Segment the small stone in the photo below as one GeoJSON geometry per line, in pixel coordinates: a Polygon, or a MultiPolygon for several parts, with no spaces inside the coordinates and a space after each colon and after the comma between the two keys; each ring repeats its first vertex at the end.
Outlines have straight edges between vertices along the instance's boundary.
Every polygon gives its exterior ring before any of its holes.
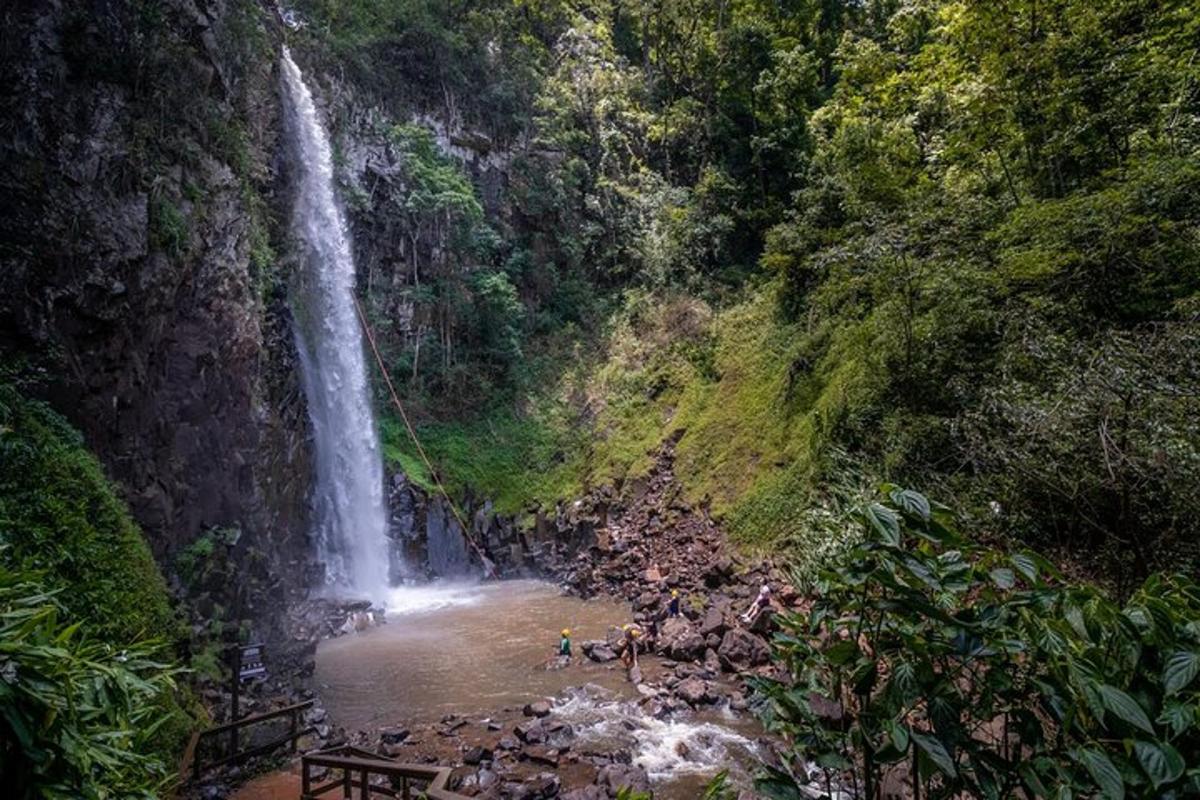
{"type": "Polygon", "coordinates": [[[406,728],[400,727],[384,728],[380,733],[380,739],[385,744],[397,744],[403,741],[409,737],[410,731],[406,728]]]}
{"type": "Polygon", "coordinates": [[[493,757],[493,750],[480,746],[470,747],[464,754],[463,758],[464,764],[475,766],[484,761],[490,761],[493,757]]]}
{"type": "Polygon", "coordinates": [[[558,767],[560,753],[557,749],[540,746],[529,746],[524,749],[521,754],[521,758],[529,761],[551,767],[558,767]]]}

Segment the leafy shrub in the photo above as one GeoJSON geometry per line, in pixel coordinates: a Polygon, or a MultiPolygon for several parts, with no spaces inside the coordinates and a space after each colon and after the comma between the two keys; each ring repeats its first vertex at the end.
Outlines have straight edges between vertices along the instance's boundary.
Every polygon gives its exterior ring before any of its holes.
{"type": "Polygon", "coordinates": [[[152,798],[160,796],[170,772],[155,740],[173,720],[165,702],[174,690],[173,670],[156,659],[157,646],[143,641],[121,649],[85,638],[80,623],[68,624],[64,610],[35,573],[15,571],[0,564],[0,760],[7,798],[152,798]]]}
{"type": "MultiPolygon", "coordinates": [[[[758,687],[769,700],[768,725],[794,740],[798,755],[815,762],[829,782],[849,782],[860,796],[879,798],[885,781],[912,780],[913,797],[1101,796],[1106,798],[1178,796],[1200,792],[1200,586],[1183,576],[1151,578],[1122,608],[1092,586],[1067,585],[1045,559],[1031,552],[1005,553],[974,545],[954,530],[949,512],[914,492],[886,485],[886,502],[868,505],[859,513],[871,535],[819,578],[819,597],[808,614],[786,615],[774,649],[790,680],[760,680],[758,687]]],[[[773,798],[799,797],[798,780],[786,766],[771,770],[760,786],[773,798]]]]}
{"type": "Polygon", "coordinates": [[[173,641],[182,634],[170,604],[166,585],[140,532],[105,477],[96,459],[84,448],[81,435],[44,404],[26,399],[9,387],[0,384],[0,524],[0,563],[18,569],[42,571],[49,589],[63,591],[59,598],[73,618],[84,621],[93,635],[122,645],[145,637],[173,641]]]}

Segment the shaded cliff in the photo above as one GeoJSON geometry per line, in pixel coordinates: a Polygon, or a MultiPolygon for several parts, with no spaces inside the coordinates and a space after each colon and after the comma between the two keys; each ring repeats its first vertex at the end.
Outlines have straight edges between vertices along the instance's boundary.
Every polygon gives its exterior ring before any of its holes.
{"type": "Polygon", "coordinates": [[[248,1],[197,3],[182,0],[163,4],[22,4],[5,10],[0,63],[4,125],[0,140],[0,345],[7,370],[77,425],[122,491],[159,561],[165,564],[209,528],[240,528],[242,546],[268,554],[268,584],[303,585],[309,476],[304,409],[296,378],[289,315],[276,258],[278,100],[270,17],[248,1]]]}

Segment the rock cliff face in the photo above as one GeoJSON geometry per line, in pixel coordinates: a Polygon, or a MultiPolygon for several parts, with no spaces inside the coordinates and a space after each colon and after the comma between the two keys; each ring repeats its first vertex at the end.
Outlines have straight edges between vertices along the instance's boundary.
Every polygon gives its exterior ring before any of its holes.
{"type": "Polygon", "coordinates": [[[304,409],[294,372],[288,312],[276,265],[271,202],[276,193],[278,109],[270,22],[252,2],[174,2],[136,10],[102,2],[21,4],[4,10],[0,110],[7,122],[0,136],[0,354],[79,427],[123,492],[160,561],[169,565],[178,551],[210,528],[240,528],[242,546],[266,553],[275,589],[303,586],[309,470],[304,409]]]}
{"type": "MultiPolygon", "coordinates": [[[[251,0],[168,0],[158,5],[51,2],[0,11],[0,112],[8,123],[0,127],[0,378],[16,378],[78,425],[116,483],[168,574],[180,551],[212,529],[238,529],[230,564],[255,564],[252,574],[226,576],[229,585],[251,584],[234,603],[248,616],[305,591],[314,576],[308,530],[312,470],[307,413],[298,377],[288,298],[287,165],[281,146],[277,64],[282,33],[272,10],[251,0]]],[[[337,139],[343,195],[354,227],[354,249],[364,290],[377,281],[406,286],[435,256],[439,241],[412,228],[404,212],[405,166],[387,134],[399,122],[416,121],[433,129],[440,147],[465,165],[491,218],[505,217],[506,154],[447,114],[439,115],[369,97],[341,81],[316,51],[299,56],[337,139]]],[[[401,554],[421,570],[454,576],[474,569],[460,528],[443,499],[428,499],[400,476],[391,488],[397,575],[401,554]]],[[[495,519],[481,503],[474,533],[504,561],[519,538],[512,520],[495,519]]],[[[405,307],[386,309],[403,334],[405,307]]]]}

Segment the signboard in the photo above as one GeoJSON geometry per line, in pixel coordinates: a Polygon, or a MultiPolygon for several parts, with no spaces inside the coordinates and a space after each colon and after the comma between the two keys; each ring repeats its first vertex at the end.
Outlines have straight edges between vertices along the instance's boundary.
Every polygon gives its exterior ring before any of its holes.
{"type": "Polygon", "coordinates": [[[265,647],[261,645],[251,645],[240,648],[237,675],[239,681],[245,681],[266,676],[265,657],[265,647]]]}

